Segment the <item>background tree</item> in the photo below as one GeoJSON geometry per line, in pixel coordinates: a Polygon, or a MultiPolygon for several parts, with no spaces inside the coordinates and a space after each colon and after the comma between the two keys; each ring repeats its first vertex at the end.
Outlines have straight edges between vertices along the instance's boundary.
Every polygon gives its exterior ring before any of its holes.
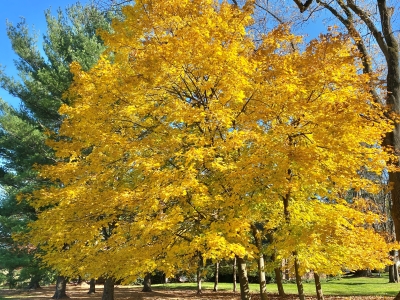
{"type": "Polygon", "coordinates": [[[27,222],[36,219],[36,211],[24,201],[18,204],[16,200],[16,194],[30,192],[48,183],[37,177],[33,164],[41,165],[54,163],[55,159],[51,148],[45,145],[45,131],[50,130],[56,130],[61,122],[61,116],[57,113],[62,101],[62,95],[69,86],[72,76],[69,70],[69,64],[73,61],[80,61],[83,67],[87,69],[96,62],[99,55],[105,49],[96,33],[97,28],[109,29],[109,20],[93,7],[87,6],[75,5],[66,9],[65,14],[59,9],[57,17],[51,16],[49,11],[45,12],[48,28],[47,33],[44,37],[43,49],[45,57],[38,49],[36,37],[31,35],[24,19],[16,25],[8,24],[7,32],[15,52],[19,57],[16,63],[19,79],[8,77],[4,70],[0,72],[0,86],[21,101],[21,106],[18,110],[2,102],[0,122],[1,131],[0,144],[2,162],[0,183],[4,191],[4,195],[0,207],[0,218],[1,234],[6,235],[6,245],[2,248],[6,253],[25,252],[24,264],[15,267],[29,266],[32,271],[32,287],[38,284],[41,278],[40,271],[34,271],[31,267],[39,265],[33,260],[33,255],[37,249],[12,241],[11,235],[26,230],[27,222]]]}
{"type": "MultiPolygon", "coordinates": [[[[374,96],[375,101],[386,104],[390,112],[394,113],[395,127],[393,131],[387,135],[383,145],[393,147],[394,152],[398,157],[400,154],[400,146],[399,142],[400,126],[397,121],[397,116],[400,112],[400,65],[399,44],[392,22],[395,9],[399,9],[394,0],[391,6],[389,1],[383,0],[371,1],[364,3],[357,3],[353,0],[328,2],[317,0],[316,4],[328,10],[346,29],[348,33],[352,38],[360,53],[364,73],[372,74],[379,66],[373,56],[376,55],[372,49],[367,49],[368,39],[373,37],[384,59],[384,74],[386,74],[385,87],[385,92],[381,97],[376,90],[376,86],[371,81],[371,92],[374,96]],[[364,31],[368,31],[368,35],[364,35],[364,31]]],[[[392,215],[396,230],[396,240],[400,241],[400,176],[399,172],[389,172],[389,180],[392,186],[391,192],[392,198],[392,215]]],[[[303,4],[301,1],[294,1],[299,8],[301,12],[305,12],[313,3],[313,1],[307,1],[303,4]]]]}
{"type": "MultiPolygon", "coordinates": [[[[343,31],[348,33],[359,51],[362,64],[359,68],[366,74],[379,74],[385,83],[382,87],[372,76],[371,87],[371,93],[376,102],[385,104],[396,123],[394,130],[386,136],[383,146],[390,146],[396,155],[399,155],[400,145],[396,144],[398,140],[399,128],[396,117],[399,112],[400,102],[400,87],[399,44],[398,35],[396,38],[396,17],[400,8],[397,1],[388,1],[384,0],[370,1],[337,0],[333,1],[312,0],[308,1],[295,0],[291,1],[285,1],[283,7],[281,1],[267,1],[257,0],[256,4],[257,14],[261,25],[262,20],[269,20],[269,24],[290,22],[299,25],[297,31],[307,34],[301,26],[312,20],[325,18],[330,15],[334,18],[329,25],[339,25],[343,31]]],[[[398,172],[389,172],[389,177],[393,206],[391,213],[396,229],[396,239],[400,241],[400,178],[398,172]]]]}
{"type": "Polygon", "coordinates": [[[108,12],[113,11],[119,12],[121,11],[121,7],[126,6],[124,5],[134,4],[134,1],[132,0],[94,0],[93,3],[98,9],[104,12],[108,12]]]}

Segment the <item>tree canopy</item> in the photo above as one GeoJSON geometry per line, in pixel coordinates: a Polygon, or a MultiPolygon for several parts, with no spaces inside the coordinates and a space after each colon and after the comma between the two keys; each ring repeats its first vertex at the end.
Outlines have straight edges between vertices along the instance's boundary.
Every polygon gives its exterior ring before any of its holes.
{"type": "Polygon", "coordinates": [[[59,109],[64,118],[60,129],[53,132],[48,144],[56,152],[57,164],[38,167],[41,177],[54,183],[26,196],[38,212],[38,219],[31,224],[30,241],[44,248],[43,261],[67,275],[78,274],[94,277],[104,275],[128,281],[156,269],[168,273],[193,266],[193,259],[201,254],[202,258],[214,260],[236,256],[252,258],[259,252],[251,237],[251,223],[262,223],[265,231],[275,236],[266,252],[276,249],[283,258],[295,253],[306,269],[339,271],[342,267],[383,266],[387,261],[387,252],[390,248],[371,225],[380,222],[380,216],[362,209],[363,199],[346,199],[347,191],[363,189],[377,193],[379,186],[373,180],[360,176],[361,170],[380,174],[394,156],[379,144],[394,124],[387,117],[383,106],[373,101],[370,91],[371,74],[359,74],[359,54],[346,36],[332,33],[304,45],[300,37],[291,34],[289,28],[281,26],[257,40],[251,31],[253,7],[251,1],[243,7],[213,0],[173,1],[142,0],[123,8],[124,20],[113,20],[113,33],[101,32],[107,49],[93,68],[88,70],[78,62],[72,63],[73,84],[64,96],[66,104],[59,109]],[[357,251],[370,253],[367,261],[357,251]],[[348,240],[346,236],[357,236],[357,240],[348,240]]]}

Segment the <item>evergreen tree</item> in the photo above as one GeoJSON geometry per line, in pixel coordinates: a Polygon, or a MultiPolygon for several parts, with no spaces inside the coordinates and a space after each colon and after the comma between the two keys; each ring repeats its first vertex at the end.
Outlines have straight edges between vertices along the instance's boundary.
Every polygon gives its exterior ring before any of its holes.
{"type": "Polygon", "coordinates": [[[97,32],[98,29],[110,30],[110,19],[92,6],[84,6],[77,4],[67,8],[64,13],[60,8],[56,16],[52,16],[49,10],[45,12],[47,24],[47,32],[43,38],[43,51],[39,51],[37,37],[31,34],[24,18],[16,25],[7,23],[7,32],[14,50],[18,57],[14,65],[18,71],[18,78],[9,77],[4,70],[0,71],[0,87],[21,100],[21,108],[15,109],[1,99],[0,106],[0,158],[2,162],[0,169],[0,184],[3,190],[0,208],[0,269],[6,269],[8,273],[8,281],[11,286],[15,284],[14,272],[16,268],[24,267],[20,277],[30,276],[31,280],[30,287],[37,287],[45,271],[39,271],[39,262],[34,259],[34,252],[40,250],[14,242],[11,235],[27,231],[27,223],[35,219],[36,211],[24,201],[17,202],[17,195],[21,193],[28,193],[43,186],[46,182],[37,177],[34,165],[50,164],[55,161],[52,150],[45,144],[46,132],[51,131],[56,131],[62,119],[58,112],[61,103],[68,103],[68,99],[63,99],[63,94],[69,86],[72,80],[72,75],[69,70],[70,63],[76,61],[80,63],[84,69],[88,70],[96,61],[105,48],[97,32]]]}

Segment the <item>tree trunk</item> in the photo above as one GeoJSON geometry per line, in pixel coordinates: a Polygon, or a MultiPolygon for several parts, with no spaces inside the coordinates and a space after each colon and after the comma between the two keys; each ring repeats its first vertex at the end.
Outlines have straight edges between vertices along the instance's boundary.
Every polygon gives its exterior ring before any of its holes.
{"type": "Polygon", "coordinates": [[[320,277],[318,273],[314,272],[314,277],[315,281],[316,291],[317,300],[324,300],[324,298],[320,281],[320,277]]]}
{"type": "Polygon", "coordinates": [[[237,259],[235,255],[233,262],[233,291],[235,294],[237,287],[236,289],[237,284],[236,284],[237,268],[237,259]]]}
{"type": "Polygon", "coordinates": [[[265,267],[264,257],[262,253],[260,255],[259,253],[258,264],[259,282],[260,292],[260,296],[261,300],[266,300],[268,299],[267,292],[266,284],[265,267]]]}
{"type": "Polygon", "coordinates": [[[305,298],[303,286],[301,277],[299,271],[300,264],[298,259],[297,254],[298,253],[294,252],[295,264],[295,270],[296,282],[298,291],[299,299],[301,300],[305,300],[305,298]]]}
{"type": "Polygon", "coordinates": [[[389,266],[389,283],[395,283],[394,272],[394,266],[393,264],[389,266]]]}
{"type": "Polygon", "coordinates": [[[96,279],[93,278],[91,279],[89,284],[90,284],[89,290],[87,294],[91,294],[96,293],[95,288],[96,279]]]}
{"type": "Polygon", "coordinates": [[[197,294],[201,294],[202,292],[202,272],[203,262],[201,253],[199,251],[198,258],[197,276],[197,294]]]}
{"type": "Polygon", "coordinates": [[[11,268],[8,269],[7,277],[8,285],[9,289],[11,289],[15,287],[14,272],[15,271],[11,268]]]}
{"type": "Polygon", "coordinates": [[[66,294],[66,278],[63,276],[58,276],[57,278],[56,289],[55,293],[52,297],[52,299],[56,299],[69,298],[66,294]]]}
{"type": "Polygon", "coordinates": [[[256,246],[259,252],[257,261],[258,267],[259,283],[261,300],[267,300],[267,292],[266,283],[265,270],[265,266],[264,257],[262,251],[262,245],[261,234],[258,229],[256,225],[252,223],[251,225],[252,231],[256,246]]]}
{"type": "MultiPolygon", "coordinates": [[[[400,174],[390,172],[389,177],[389,181],[393,184],[391,192],[392,202],[392,208],[391,213],[393,221],[395,226],[395,230],[396,240],[400,242],[400,174]]],[[[399,145],[397,150],[398,152],[400,150],[400,146],[399,145]]],[[[397,131],[396,133],[398,135],[400,135],[397,131]]]]}
{"type": "Polygon", "coordinates": [[[37,289],[41,288],[40,284],[41,276],[37,276],[33,275],[35,276],[31,277],[30,282],[27,288],[28,289],[37,289]]]}
{"type": "Polygon", "coordinates": [[[395,283],[399,282],[398,268],[397,267],[396,260],[397,262],[396,252],[397,251],[393,250],[389,252],[392,258],[393,262],[393,264],[389,266],[389,283],[395,283]]]}
{"type": "Polygon", "coordinates": [[[151,273],[147,273],[144,279],[142,292],[152,292],[151,283],[151,273]]]}
{"type": "Polygon", "coordinates": [[[250,300],[251,298],[249,287],[249,284],[247,274],[247,268],[246,263],[243,258],[237,257],[237,260],[239,268],[239,280],[240,284],[241,300],[250,300]]]}
{"type": "Polygon", "coordinates": [[[282,277],[281,268],[275,268],[274,270],[275,274],[276,284],[277,284],[278,292],[280,297],[284,297],[284,295],[285,295],[282,281],[282,277]]]}
{"type": "MultiPolygon", "coordinates": [[[[377,0],[380,17],[383,36],[386,43],[386,49],[382,44],[380,47],[385,55],[387,66],[387,78],[386,82],[387,92],[387,97],[386,102],[391,110],[396,114],[400,114],[400,65],[399,44],[391,24],[392,12],[390,12],[391,8],[386,6],[386,1],[377,0]]],[[[389,173],[389,180],[393,185],[391,190],[392,202],[392,217],[395,228],[396,240],[400,241],[400,172],[392,173],[389,173]]],[[[393,146],[394,152],[399,158],[400,154],[400,123],[396,121],[393,132],[389,136],[390,146],[393,146]]],[[[400,165],[398,161],[396,165],[400,165]]]]}
{"type": "Polygon", "coordinates": [[[102,300],[114,300],[114,278],[107,278],[104,283],[104,288],[102,296],[102,300]]]}
{"type": "Polygon", "coordinates": [[[219,277],[218,279],[219,275],[219,262],[216,262],[215,265],[215,275],[214,286],[213,291],[216,292],[218,291],[218,281],[219,277]]]}

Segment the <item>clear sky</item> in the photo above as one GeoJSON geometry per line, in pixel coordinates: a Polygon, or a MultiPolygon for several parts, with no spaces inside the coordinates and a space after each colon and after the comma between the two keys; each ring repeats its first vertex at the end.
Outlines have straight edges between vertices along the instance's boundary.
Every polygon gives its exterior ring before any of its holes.
{"type": "MultiPolygon", "coordinates": [[[[59,7],[64,8],[77,2],[77,0],[13,0],[9,1],[5,0],[0,0],[0,65],[5,68],[7,74],[13,76],[17,75],[16,74],[13,61],[16,57],[11,47],[11,44],[6,33],[6,21],[16,24],[20,21],[21,17],[25,18],[27,23],[36,33],[40,40],[46,31],[46,23],[44,15],[45,10],[50,9],[54,15],[59,7]]],[[[18,100],[11,97],[8,93],[1,89],[0,90],[0,98],[1,98],[15,106],[18,106],[18,100]]],[[[81,0],[80,3],[84,4],[88,2],[87,0],[81,0]]]]}
{"type": "MultiPolygon", "coordinates": [[[[0,67],[5,67],[6,74],[16,77],[16,72],[13,61],[16,57],[11,47],[11,44],[6,33],[6,21],[10,22],[14,24],[18,23],[22,17],[26,19],[26,23],[31,26],[32,32],[35,32],[39,40],[39,46],[40,42],[47,29],[44,13],[46,9],[51,9],[53,15],[55,14],[58,8],[64,8],[79,1],[77,0],[0,0],[0,67]]],[[[329,25],[333,25],[339,21],[335,20],[328,24],[324,24],[321,18],[308,23],[305,27],[301,29],[302,33],[307,32],[309,36],[308,39],[317,37],[319,33],[326,32],[326,27],[329,25]]],[[[11,96],[5,91],[0,88],[0,97],[17,108],[19,105],[19,100],[11,96]]],[[[393,28],[398,28],[400,21],[398,16],[393,22],[393,28]]],[[[85,4],[93,0],[80,0],[80,4],[85,4]]],[[[398,1],[400,0],[391,0],[390,3],[398,1]]],[[[396,9],[400,8],[398,2],[396,9]]]]}
{"type": "MultiPolygon", "coordinates": [[[[50,9],[54,15],[58,8],[65,8],[70,5],[78,2],[78,0],[9,0],[0,0],[0,63],[1,67],[5,67],[6,74],[17,77],[13,61],[16,57],[13,51],[9,40],[6,33],[6,21],[16,24],[23,18],[25,18],[28,25],[37,36],[39,41],[39,45],[41,45],[40,41],[46,32],[46,23],[44,15],[45,10],[50,9]]],[[[19,107],[19,100],[11,96],[4,90],[0,89],[0,98],[1,98],[16,107],[19,107]]],[[[84,4],[89,2],[92,0],[80,0],[79,3],[84,4]]],[[[318,26],[321,30],[322,24],[318,24],[318,26]]],[[[321,31],[319,29],[318,32],[314,37],[321,31]]]]}

